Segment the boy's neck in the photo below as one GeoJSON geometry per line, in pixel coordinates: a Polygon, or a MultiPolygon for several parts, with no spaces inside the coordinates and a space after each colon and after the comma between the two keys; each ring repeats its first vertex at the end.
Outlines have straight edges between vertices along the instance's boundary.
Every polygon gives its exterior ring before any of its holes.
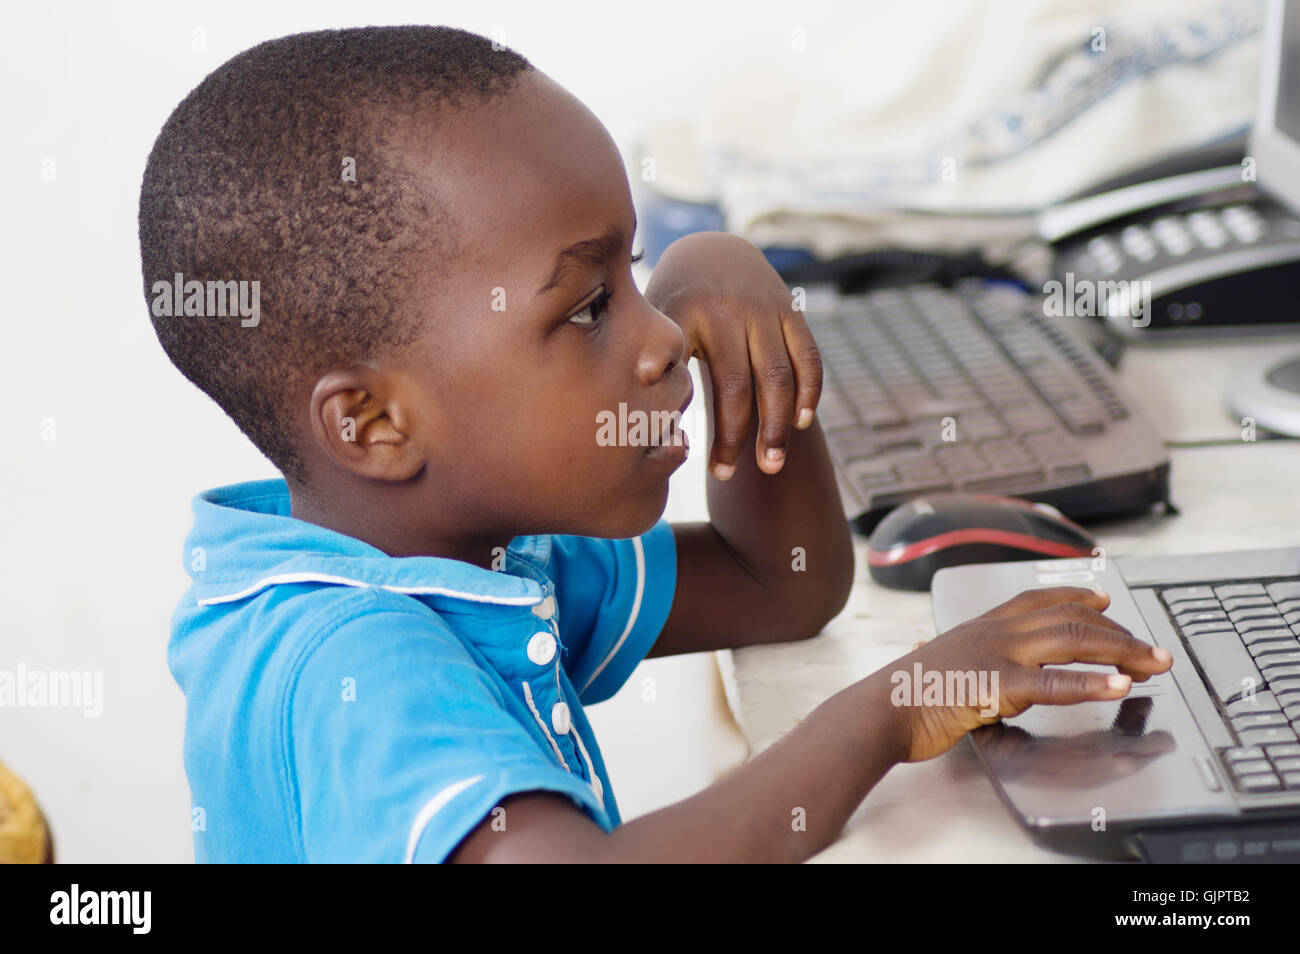
{"type": "Polygon", "coordinates": [[[492,570],[494,557],[504,551],[515,535],[500,535],[490,539],[478,537],[472,539],[431,537],[426,528],[408,525],[389,519],[377,508],[358,503],[354,498],[344,507],[325,498],[320,494],[289,481],[290,501],[290,516],[362,541],[393,557],[431,556],[457,560],[492,570]]]}

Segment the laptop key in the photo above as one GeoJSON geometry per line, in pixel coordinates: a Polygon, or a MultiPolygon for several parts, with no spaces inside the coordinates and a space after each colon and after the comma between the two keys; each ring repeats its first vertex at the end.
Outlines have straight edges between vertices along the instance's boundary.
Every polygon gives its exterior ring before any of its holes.
{"type": "Polygon", "coordinates": [[[1182,613],[1174,618],[1181,628],[1191,624],[1228,620],[1227,614],[1221,610],[1205,610],[1182,613]]]}
{"type": "Polygon", "coordinates": [[[1212,633],[1224,633],[1232,636],[1237,639],[1237,635],[1230,622],[1225,619],[1220,621],[1205,623],[1193,623],[1181,627],[1184,636],[1189,637],[1212,633]]]}
{"type": "MultiPolygon", "coordinates": [[[[1267,712],[1276,712],[1281,711],[1281,707],[1271,692],[1261,691],[1227,705],[1226,710],[1229,717],[1267,712]]],[[[1288,720],[1295,717],[1288,714],[1288,720]]]]}
{"type": "Polygon", "coordinates": [[[1268,713],[1257,713],[1238,716],[1231,719],[1234,728],[1239,731],[1257,728],[1265,728],[1277,726],[1290,726],[1290,721],[1282,712],[1272,712],[1268,713]]]}
{"type": "Polygon", "coordinates": [[[1277,775],[1271,773],[1267,774],[1255,774],[1242,777],[1237,780],[1237,784],[1244,790],[1251,793],[1259,793],[1277,791],[1282,788],[1282,784],[1277,775]]]}
{"type": "Polygon", "coordinates": [[[1296,734],[1290,726],[1274,726],[1272,727],[1240,730],[1237,734],[1241,742],[1245,745],[1263,745],[1296,741],[1296,734]]]}
{"type": "Polygon", "coordinates": [[[1244,634],[1254,631],[1278,628],[1287,628],[1285,621],[1282,617],[1274,615],[1269,617],[1256,619],[1244,620],[1235,624],[1238,632],[1244,634]]]}
{"type": "Polygon", "coordinates": [[[1241,636],[1241,641],[1248,646],[1252,646],[1258,642],[1279,639],[1287,639],[1294,638],[1294,634],[1289,629],[1283,628],[1256,630],[1241,636]]]}
{"type": "Polygon", "coordinates": [[[1232,610],[1228,614],[1229,618],[1235,623],[1248,620],[1279,617],[1276,609],[1270,604],[1260,607],[1250,607],[1232,610]]]}
{"type": "MultiPolygon", "coordinates": [[[[1239,761],[1263,758],[1265,754],[1265,749],[1258,746],[1250,746],[1246,747],[1234,747],[1223,750],[1223,757],[1229,764],[1239,761]]],[[[1300,745],[1296,745],[1297,754],[1300,754],[1300,745]]]]}
{"type": "MultiPolygon", "coordinates": [[[[1300,744],[1292,743],[1285,743],[1268,745],[1264,747],[1269,757],[1275,760],[1282,758],[1300,757],[1300,744]]],[[[1230,751],[1240,751],[1238,750],[1227,750],[1230,751]]]]}
{"type": "Polygon", "coordinates": [[[1300,598],[1300,580],[1295,581],[1285,581],[1273,583],[1267,586],[1268,595],[1276,602],[1281,602],[1288,599],[1300,598]]]}
{"type": "Polygon", "coordinates": [[[1273,766],[1265,759],[1238,760],[1230,765],[1231,771],[1235,777],[1241,777],[1246,775],[1263,773],[1272,774],[1273,766]]]}
{"type": "MultiPolygon", "coordinates": [[[[1256,641],[1247,644],[1248,651],[1256,660],[1258,665],[1262,666],[1266,664],[1265,660],[1275,655],[1290,653],[1300,653],[1300,641],[1293,639],[1273,639],[1256,641]]],[[[1290,662],[1294,660],[1286,660],[1290,662]]]]}
{"type": "Polygon", "coordinates": [[[1204,634],[1189,642],[1192,652],[1213,692],[1221,703],[1227,704],[1240,697],[1246,690],[1262,688],[1264,680],[1245,647],[1233,634],[1204,634]]]}
{"type": "Polygon", "coordinates": [[[1280,772],[1300,772],[1300,757],[1293,757],[1291,758],[1275,759],[1273,763],[1274,768],[1280,772]]]}
{"type": "Polygon", "coordinates": [[[1169,611],[1176,617],[1183,613],[1209,610],[1226,609],[1216,599],[1208,599],[1179,601],[1169,605],[1169,611]]]}
{"type": "Polygon", "coordinates": [[[1300,665],[1289,663],[1271,663],[1270,661],[1277,657],[1273,655],[1260,656],[1256,661],[1266,679],[1271,683],[1278,680],[1300,677],[1300,665]]]}
{"type": "Polygon", "coordinates": [[[1271,607],[1274,603],[1268,596],[1247,596],[1230,598],[1222,601],[1222,608],[1230,612],[1240,609],[1255,607],[1271,607]]]}
{"type": "Polygon", "coordinates": [[[1190,586],[1167,589],[1160,594],[1167,606],[1184,600],[1216,599],[1213,589],[1208,586],[1190,586]]]}
{"type": "Polygon", "coordinates": [[[1288,789],[1295,789],[1300,788],[1300,772],[1289,772],[1283,774],[1282,778],[1284,786],[1288,789]]]}
{"type": "Polygon", "coordinates": [[[1269,681],[1268,687],[1285,706],[1289,702],[1282,697],[1293,695],[1300,695],[1300,677],[1278,677],[1269,681]]]}
{"type": "Polygon", "coordinates": [[[1262,585],[1255,583],[1250,584],[1231,584],[1214,587],[1214,594],[1221,600],[1241,596],[1249,596],[1266,595],[1266,591],[1262,585]]]}

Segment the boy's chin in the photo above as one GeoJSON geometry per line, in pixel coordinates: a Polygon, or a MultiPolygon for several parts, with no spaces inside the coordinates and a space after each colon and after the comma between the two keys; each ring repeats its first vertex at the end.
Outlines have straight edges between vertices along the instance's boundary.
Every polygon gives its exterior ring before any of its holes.
{"type": "Polygon", "coordinates": [[[641,536],[653,528],[663,515],[667,503],[668,487],[666,480],[662,486],[638,498],[625,498],[618,501],[616,507],[611,507],[606,519],[601,521],[592,531],[582,535],[612,539],[624,539],[641,536]]]}

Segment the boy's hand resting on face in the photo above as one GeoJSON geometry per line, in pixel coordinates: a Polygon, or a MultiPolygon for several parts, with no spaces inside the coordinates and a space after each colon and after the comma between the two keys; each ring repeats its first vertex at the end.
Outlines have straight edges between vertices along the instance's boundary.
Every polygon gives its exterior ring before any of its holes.
{"type": "Polygon", "coordinates": [[[904,761],[920,761],[942,754],[973,729],[1018,714],[1034,704],[1062,705],[1092,700],[1115,700],[1127,695],[1132,680],[1143,681],[1170,668],[1173,659],[1167,650],[1150,646],[1101,613],[1109,604],[1109,597],[1092,590],[1072,587],[1029,590],[997,607],[942,634],[884,669],[885,673],[906,672],[910,680],[915,662],[921,664],[923,673],[975,672],[988,674],[981,685],[993,687],[992,674],[997,673],[996,694],[985,712],[980,711],[989,700],[968,699],[969,705],[909,705],[898,707],[908,748],[904,761]],[[1075,662],[1114,665],[1120,674],[1041,667],[1075,662]]]}
{"type": "Polygon", "coordinates": [[[715,412],[715,433],[708,467],[717,479],[729,479],[742,452],[756,397],[759,418],[756,452],[759,469],[773,475],[783,467],[790,427],[807,428],[812,422],[822,387],[822,365],[815,341],[801,312],[795,309],[793,294],[755,245],[738,236],[719,231],[690,234],[673,243],[656,265],[645,294],[652,305],[675,321],[685,334],[687,356],[697,357],[708,369],[715,412]]]}

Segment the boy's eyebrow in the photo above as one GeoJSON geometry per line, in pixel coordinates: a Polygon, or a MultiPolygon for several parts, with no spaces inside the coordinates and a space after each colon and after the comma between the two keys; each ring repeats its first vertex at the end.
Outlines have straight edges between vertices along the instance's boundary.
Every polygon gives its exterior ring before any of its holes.
{"type": "Polygon", "coordinates": [[[610,258],[625,245],[625,233],[619,226],[613,226],[600,236],[578,242],[560,252],[557,256],[554,268],[548,280],[537,290],[536,295],[540,296],[560,286],[572,273],[580,271],[584,268],[596,266],[610,258]]]}

